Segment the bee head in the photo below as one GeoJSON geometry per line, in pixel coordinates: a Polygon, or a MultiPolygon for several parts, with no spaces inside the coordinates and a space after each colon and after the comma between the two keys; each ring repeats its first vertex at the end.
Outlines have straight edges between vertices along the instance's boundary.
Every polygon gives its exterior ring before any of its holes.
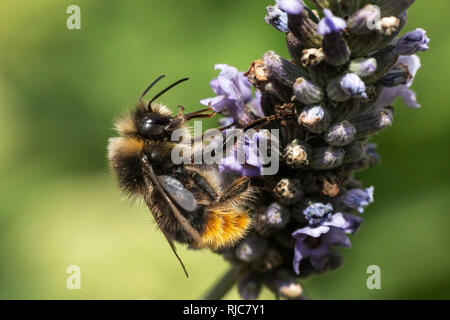
{"type": "Polygon", "coordinates": [[[158,136],[164,133],[166,127],[170,124],[171,120],[170,116],[163,115],[155,113],[151,113],[146,116],[139,122],[137,127],[139,135],[140,135],[146,138],[150,138],[154,136],[158,136]]]}
{"type": "Polygon", "coordinates": [[[170,136],[174,130],[180,128],[182,121],[177,117],[172,117],[169,110],[165,106],[161,104],[151,104],[146,108],[148,111],[144,113],[140,112],[137,113],[135,119],[136,127],[138,135],[145,139],[159,140],[160,139],[170,138],[170,136]]]}

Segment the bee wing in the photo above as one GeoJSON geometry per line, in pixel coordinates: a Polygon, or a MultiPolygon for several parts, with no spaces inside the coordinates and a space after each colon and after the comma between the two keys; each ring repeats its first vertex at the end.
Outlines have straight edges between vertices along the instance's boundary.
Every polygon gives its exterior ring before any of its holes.
{"type": "Polygon", "coordinates": [[[170,176],[164,175],[160,175],[162,176],[158,176],[159,181],[164,190],[165,190],[171,199],[180,207],[184,210],[190,212],[195,212],[198,208],[197,202],[195,198],[191,192],[183,186],[183,184],[178,180],[170,176]]]}
{"type": "MultiPolygon", "coordinates": [[[[145,171],[161,195],[167,203],[175,217],[180,224],[183,228],[192,238],[195,242],[200,243],[202,242],[201,236],[197,230],[193,228],[187,219],[182,215],[180,211],[175,205],[167,194],[167,193],[161,185],[160,181],[154,172],[154,171],[146,156],[144,155],[141,160],[145,171]]],[[[151,183],[147,182],[147,178],[145,183],[151,183]]]]}

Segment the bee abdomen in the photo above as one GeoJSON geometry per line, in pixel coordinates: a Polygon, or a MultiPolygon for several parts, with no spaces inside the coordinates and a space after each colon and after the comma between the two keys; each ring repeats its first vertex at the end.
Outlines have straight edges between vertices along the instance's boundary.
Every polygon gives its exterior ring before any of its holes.
{"type": "Polygon", "coordinates": [[[209,212],[203,232],[201,233],[202,239],[201,247],[207,247],[215,250],[221,248],[231,246],[243,237],[251,226],[251,218],[248,211],[241,211],[243,212],[229,210],[217,209],[208,209],[209,212]]]}

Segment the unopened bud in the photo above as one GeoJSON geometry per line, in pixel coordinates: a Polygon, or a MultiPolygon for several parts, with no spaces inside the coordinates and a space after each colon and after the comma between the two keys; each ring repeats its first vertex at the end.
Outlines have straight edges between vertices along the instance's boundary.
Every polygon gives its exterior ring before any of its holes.
{"type": "Polygon", "coordinates": [[[324,136],[325,141],[331,145],[338,146],[345,146],[353,141],[356,133],[355,127],[348,121],[344,120],[331,126],[327,133],[324,136]]]}
{"type": "Polygon", "coordinates": [[[377,24],[381,19],[381,15],[379,7],[374,5],[370,5],[370,4],[359,10],[349,18],[347,24],[348,28],[351,33],[361,35],[369,33],[377,28],[377,24]]]}
{"type": "Polygon", "coordinates": [[[366,137],[367,136],[378,132],[392,125],[393,121],[394,113],[394,109],[389,106],[387,107],[383,107],[355,117],[349,120],[356,129],[356,138],[366,137]]]}
{"type": "Polygon", "coordinates": [[[344,147],[345,153],[344,159],[343,163],[348,163],[352,162],[357,161],[363,157],[364,155],[365,150],[365,146],[363,142],[361,141],[354,141],[354,142],[344,147]]]}
{"type": "Polygon", "coordinates": [[[409,81],[408,80],[412,79],[413,77],[409,71],[408,66],[405,65],[401,63],[399,63],[377,82],[379,84],[386,87],[392,87],[405,84],[409,81]]]}
{"type": "Polygon", "coordinates": [[[262,219],[266,226],[270,228],[277,229],[282,229],[289,223],[290,219],[290,213],[288,209],[275,202],[269,206],[263,214],[262,219]]]}
{"type": "Polygon", "coordinates": [[[271,25],[281,32],[288,32],[288,20],[287,13],[281,10],[276,6],[268,6],[267,8],[266,6],[267,14],[265,17],[265,20],[267,24],[271,25]]]}
{"type": "Polygon", "coordinates": [[[356,74],[360,77],[363,78],[367,77],[371,75],[376,71],[377,67],[377,60],[374,58],[358,58],[351,61],[349,67],[349,71],[356,74]]]}
{"type": "Polygon", "coordinates": [[[312,105],[313,106],[308,106],[304,108],[298,119],[298,123],[306,128],[313,133],[320,134],[324,132],[329,128],[331,121],[331,116],[329,110],[323,106],[317,105],[316,106],[312,105]]]}
{"type": "Polygon", "coordinates": [[[303,293],[303,289],[296,279],[292,274],[285,270],[278,270],[277,272],[268,275],[266,279],[266,283],[269,289],[278,296],[288,299],[299,299],[303,293]]]}
{"type": "Polygon", "coordinates": [[[325,57],[322,48],[316,49],[318,48],[311,48],[309,49],[304,49],[302,52],[301,62],[303,66],[303,67],[307,67],[316,65],[323,61],[325,57]]]}
{"type": "Polygon", "coordinates": [[[301,200],[303,196],[303,194],[300,181],[297,179],[292,179],[284,178],[279,181],[275,187],[274,192],[279,198],[280,202],[286,205],[290,205],[295,203],[301,200]]]}
{"type": "Polygon", "coordinates": [[[290,87],[292,87],[297,78],[301,77],[305,77],[307,75],[305,71],[293,63],[283,58],[278,55],[273,51],[268,51],[264,56],[264,64],[266,65],[269,79],[276,79],[281,83],[290,87]]]}
{"type": "Polygon", "coordinates": [[[426,31],[419,28],[415,30],[410,32],[409,32],[404,35],[399,39],[395,48],[394,53],[398,55],[411,55],[419,51],[425,51],[429,49],[428,42],[429,44],[430,40],[426,35],[426,31]]]}
{"type": "Polygon", "coordinates": [[[301,77],[295,81],[293,88],[294,95],[297,100],[304,104],[311,104],[320,102],[323,98],[324,94],[321,88],[315,84],[301,77]]]}
{"type": "Polygon", "coordinates": [[[325,147],[320,147],[313,150],[313,153],[311,167],[317,170],[324,170],[331,169],[337,167],[341,165],[343,161],[345,153],[344,149],[332,146],[325,147]]]}
{"type": "Polygon", "coordinates": [[[350,58],[351,53],[349,48],[346,42],[341,35],[341,31],[346,28],[346,23],[344,19],[334,16],[331,10],[327,9],[324,9],[325,16],[320,22],[318,26],[318,33],[325,37],[322,42],[323,51],[327,62],[332,65],[338,66],[346,63],[350,58]]]}
{"type": "Polygon", "coordinates": [[[357,74],[353,73],[348,73],[348,74],[333,79],[329,83],[327,87],[327,93],[328,97],[334,101],[338,102],[342,102],[354,97],[367,98],[365,83],[361,79],[357,74]]]}
{"type": "Polygon", "coordinates": [[[295,139],[285,147],[283,154],[286,164],[295,169],[308,165],[311,152],[310,146],[307,144],[297,139],[295,139]]]}
{"type": "Polygon", "coordinates": [[[257,260],[261,258],[264,254],[267,247],[267,240],[264,238],[255,235],[251,235],[240,243],[236,249],[235,253],[238,258],[242,261],[247,262],[252,262],[257,260]]]}

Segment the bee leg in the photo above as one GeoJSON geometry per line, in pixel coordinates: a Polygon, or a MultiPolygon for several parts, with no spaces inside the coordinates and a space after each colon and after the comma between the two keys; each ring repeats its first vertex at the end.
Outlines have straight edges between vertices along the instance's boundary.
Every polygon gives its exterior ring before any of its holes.
{"type": "Polygon", "coordinates": [[[177,117],[181,117],[179,118],[183,117],[183,112],[184,114],[185,107],[181,105],[178,105],[178,110],[179,108],[177,115],[177,117]]]}
{"type": "Polygon", "coordinates": [[[215,116],[216,114],[216,112],[212,110],[211,105],[210,107],[193,112],[186,114],[183,116],[186,122],[187,121],[188,121],[195,118],[210,118],[215,116]],[[206,113],[204,112],[209,112],[207,111],[211,111],[211,113],[206,113]]]}

